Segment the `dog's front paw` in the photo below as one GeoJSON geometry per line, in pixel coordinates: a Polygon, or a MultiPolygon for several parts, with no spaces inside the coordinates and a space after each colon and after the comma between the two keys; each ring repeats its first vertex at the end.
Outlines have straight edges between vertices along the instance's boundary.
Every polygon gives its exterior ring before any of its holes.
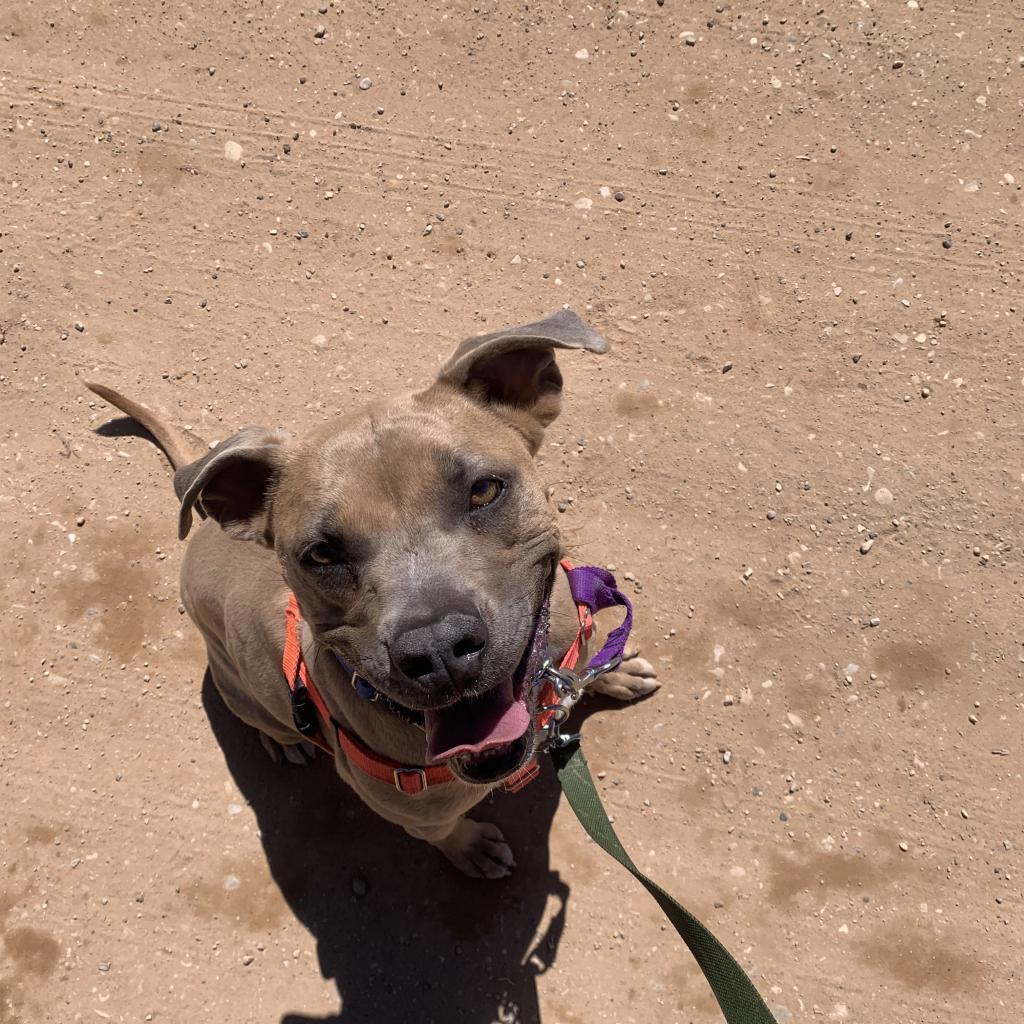
{"type": "Polygon", "coordinates": [[[434,844],[458,869],[468,876],[496,879],[508,876],[515,865],[514,857],[499,828],[490,823],[461,818],[448,836],[434,844]]]}
{"type": "Polygon", "coordinates": [[[624,701],[632,700],[649,694],[661,687],[654,666],[645,659],[639,656],[639,647],[627,647],[624,653],[624,658],[616,670],[597,677],[589,687],[593,692],[624,701]]]}

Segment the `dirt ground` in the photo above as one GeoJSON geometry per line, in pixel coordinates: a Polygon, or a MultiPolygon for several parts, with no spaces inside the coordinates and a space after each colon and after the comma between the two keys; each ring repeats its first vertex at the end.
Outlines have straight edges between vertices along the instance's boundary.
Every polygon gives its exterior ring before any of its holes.
{"type": "Polygon", "coordinates": [[[176,515],[166,462],[81,386],[87,376],[115,384],[213,440],[254,421],[301,432],[357,402],[424,383],[460,338],[573,306],[613,342],[608,357],[563,357],[568,402],[540,455],[570,552],[629,574],[643,643],[665,686],[640,706],[587,705],[584,744],[615,824],[637,860],[712,926],[750,972],[781,1021],[1016,1022],[1022,988],[1022,546],[1024,22],[1009,0],[728,3],[325,3],[0,3],[0,387],[2,647],[0,1022],[128,1022],[718,1022],[702,978],[647,896],[581,834],[551,777],[480,812],[502,824],[520,859],[510,881],[464,881],[432,851],[367,813],[323,765],[277,768],[204,683],[203,645],[178,605],[176,515]]]}

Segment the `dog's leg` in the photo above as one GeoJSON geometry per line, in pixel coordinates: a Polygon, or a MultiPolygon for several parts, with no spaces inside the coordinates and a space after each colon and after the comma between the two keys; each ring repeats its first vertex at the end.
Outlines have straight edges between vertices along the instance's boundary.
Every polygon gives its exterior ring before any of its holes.
{"type": "Polygon", "coordinates": [[[316,747],[308,741],[304,740],[297,744],[283,744],[272,738],[261,730],[257,729],[262,746],[272,761],[276,764],[281,764],[282,758],[289,763],[298,766],[304,766],[313,760],[316,754],[316,747]]]}
{"type": "Polygon", "coordinates": [[[407,832],[416,838],[424,839],[444,854],[453,865],[470,877],[497,879],[509,876],[515,865],[514,857],[499,828],[493,824],[460,817],[452,824],[434,827],[406,826],[407,832]]]}
{"type": "Polygon", "coordinates": [[[655,668],[645,659],[639,656],[639,647],[634,644],[629,644],[624,652],[623,660],[615,671],[598,677],[587,689],[623,701],[627,701],[650,694],[660,687],[655,668]]]}

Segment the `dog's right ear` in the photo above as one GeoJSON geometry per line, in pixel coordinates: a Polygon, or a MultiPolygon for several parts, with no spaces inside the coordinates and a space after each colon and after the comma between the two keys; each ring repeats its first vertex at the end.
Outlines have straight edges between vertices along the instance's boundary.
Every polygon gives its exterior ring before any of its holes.
{"type": "Polygon", "coordinates": [[[253,540],[269,548],[273,543],[270,512],[272,495],[284,463],[284,444],[287,440],[286,433],[259,427],[247,427],[221,442],[204,457],[177,470],[174,477],[174,488],[181,502],[179,525],[179,539],[185,539],[191,529],[193,509],[214,519],[228,535],[240,539],[253,540]]]}

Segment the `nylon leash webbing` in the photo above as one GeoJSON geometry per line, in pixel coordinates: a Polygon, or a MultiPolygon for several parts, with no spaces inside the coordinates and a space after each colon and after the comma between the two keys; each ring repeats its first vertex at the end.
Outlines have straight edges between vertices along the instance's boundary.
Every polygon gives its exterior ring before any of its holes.
{"type": "Polygon", "coordinates": [[[585,831],[600,847],[628,870],[652,895],[687,946],[707,979],[728,1024],[778,1024],[747,975],[728,951],[708,929],[668,893],[638,869],[621,843],[610,822],[596,789],[577,738],[550,750],[562,790],[585,831]]]}

